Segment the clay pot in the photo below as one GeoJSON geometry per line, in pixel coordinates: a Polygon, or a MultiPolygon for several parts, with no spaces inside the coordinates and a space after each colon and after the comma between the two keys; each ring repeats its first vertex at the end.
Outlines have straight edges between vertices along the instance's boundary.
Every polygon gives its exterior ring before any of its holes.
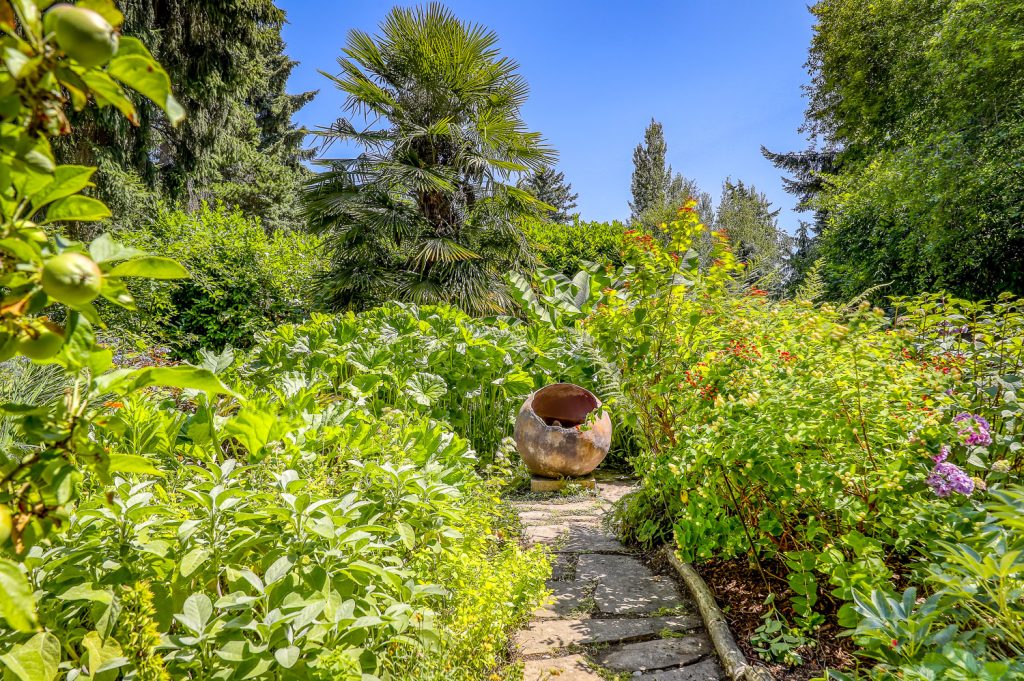
{"type": "Polygon", "coordinates": [[[586,419],[588,414],[601,406],[601,402],[589,391],[573,384],[561,383],[547,386],[531,394],[520,409],[515,425],[514,436],[518,451],[532,473],[546,477],[574,477],[586,475],[593,471],[606,456],[610,448],[612,428],[609,415],[604,413],[584,431],[578,428],[586,419]]]}

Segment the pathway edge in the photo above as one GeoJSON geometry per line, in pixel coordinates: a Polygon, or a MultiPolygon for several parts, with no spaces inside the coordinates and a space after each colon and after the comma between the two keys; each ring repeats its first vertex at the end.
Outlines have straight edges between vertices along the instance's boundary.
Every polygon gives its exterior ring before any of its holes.
{"type": "Polygon", "coordinates": [[[749,664],[746,658],[736,643],[723,612],[719,608],[714,596],[707,585],[690,563],[685,563],[680,560],[670,546],[666,545],[664,550],[669,562],[685,583],[697,605],[709,636],[725,671],[733,681],[775,681],[773,675],[765,668],[749,664]]]}

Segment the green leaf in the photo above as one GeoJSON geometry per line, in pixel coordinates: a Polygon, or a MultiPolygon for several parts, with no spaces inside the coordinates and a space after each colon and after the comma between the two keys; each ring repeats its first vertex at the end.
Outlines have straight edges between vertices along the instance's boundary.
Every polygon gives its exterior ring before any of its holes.
{"type": "MultiPolygon", "coordinates": [[[[124,21],[124,17],[111,0],[78,0],[77,6],[89,9],[98,13],[114,27],[119,28],[124,21]]],[[[120,54],[120,48],[117,53],[120,54]]]]}
{"type": "Polygon", "coordinates": [[[295,665],[298,660],[300,653],[300,649],[294,645],[283,648],[277,649],[274,654],[275,658],[282,667],[289,668],[295,665]]]}
{"type": "Polygon", "coordinates": [[[239,413],[225,424],[222,430],[224,435],[236,438],[245,448],[253,458],[260,458],[260,453],[267,444],[280,438],[287,430],[288,422],[275,415],[259,409],[251,408],[243,408],[239,413]]]}
{"type": "Polygon", "coordinates": [[[188,628],[195,634],[202,634],[213,612],[213,607],[210,598],[202,593],[196,593],[189,596],[183,605],[183,613],[174,615],[175,619],[188,628]]]}
{"type": "Polygon", "coordinates": [[[421,372],[411,375],[405,385],[405,393],[418,404],[429,407],[447,393],[447,384],[442,377],[429,373],[421,372]]]}
{"type": "Polygon", "coordinates": [[[106,71],[117,80],[144,95],[163,110],[172,124],[176,126],[185,116],[185,111],[172,95],[170,78],[166,72],[152,57],[134,52],[123,53],[119,50],[118,55],[113,58],[106,71]]]}
{"type": "Polygon", "coordinates": [[[183,557],[180,564],[179,569],[181,576],[186,578],[191,575],[209,559],[212,554],[210,549],[204,547],[200,547],[192,550],[183,557]]]}
{"type": "Polygon", "coordinates": [[[82,72],[82,78],[90,89],[96,102],[100,107],[109,106],[115,106],[132,124],[138,124],[138,116],[134,106],[122,88],[105,72],[92,69],[82,72]]]}
{"type": "Polygon", "coordinates": [[[402,542],[407,549],[411,551],[415,549],[415,533],[412,527],[406,523],[398,521],[397,524],[397,528],[402,542]]]}
{"type": "Polygon", "coordinates": [[[11,628],[24,632],[34,631],[38,627],[33,591],[25,575],[17,564],[5,559],[0,559],[0,613],[11,628]]]}
{"type": "Polygon", "coordinates": [[[201,391],[210,394],[225,394],[240,397],[236,392],[224,385],[218,377],[208,370],[184,365],[168,367],[147,367],[135,371],[133,379],[129,383],[128,392],[151,386],[160,386],[201,391]]]}
{"type": "Polygon", "coordinates": [[[99,264],[128,259],[135,258],[146,255],[144,252],[137,249],[125,246],[117,242],[108,234],[104,233],[95,239],[89,246],[89,252],[90,256],[95,262],[99,264]]]}
{"type": "Polygon", "coordinates": [[[98,631],[91,631],[82,639],[82,645],[88,652],[88,667],[91,675],[95,676],[100,669],[110,662],[122,657],[123,652],[117,641],[112,638],[102,639],[98,631]]]}
{"type": "Polygon", "coordinates": [[[154,466],[152,462],[147,458],[143,456],[126,454],[111,454],[108,468],[109,472],[144,474],[162,476],[165,474],[154,466]]]}
{"type": "Polygon", "coordinates": [[[61,165],[55,169],[53,180],[29,197],[31,203],[34,210],[38,210],[49,203],[72,195],[91,185],[90,179],[97,168],[87,166],[61,165]]]}
{"type": "Polygon", "coordinates": [[[16,257],[19,261],[28,263],[38,261],[41,255],[30,243],[14,237],[0,240],[0,250],[6,251],[16,257]]]}
{"type": "Polygon", "coordinates": [[[96,199],[81,195],[72,195],[52,203],[42,224],[46,224],[61,221],[77,221],[88,222],[101,220],[110,217],[111,213],[108,207],[102,202],[96,199]]]}
{"type": "Polygon", "coordinates": [[[156,256],[144,256],[120,263],[107,272],[108,277],[143,277],[151,279],[188,279],[191,275],[184,267],[172,259],[156,256]]]}
{"type": "Polygon", "coordinates": [[[14,645],[8,653],[0,656],[0,660],[5,668],[5,679],[9,673],[21,681],[51,681],[57,677],[61,656],[60,644],[57,638],[48,632],[40,632],[23,644],[14,645]]]}

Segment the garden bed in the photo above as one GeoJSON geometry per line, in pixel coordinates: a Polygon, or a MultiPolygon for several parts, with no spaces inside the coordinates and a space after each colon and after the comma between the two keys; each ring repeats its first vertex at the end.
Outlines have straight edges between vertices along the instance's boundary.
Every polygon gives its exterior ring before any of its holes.
{"type": "MultiPolygon", "coordinates": [[[[751,642],[751,638],[762,623],[762,617],[768,607],[764,604],[769,591],[755,568],[750,566],[745,558],[729,560],[713,560],[694,566],[708,585],[725,615],[741,650],[750,662],[765,664],[776,679],[802,681],[823,676],[826,668],[845,669],[854,665],[852,640],[840,636],[842,629],[828,622],[815,632],[814,647],[804,646],[795,651],[804,658],[804,664],[797,666],[763,662],[751,642]]],[[[778,599],[775,607],[788,617],[792,615],[790,605],[786,599],[778,599]]],[[[786,593],[786,585],[781,581],[773,586],[777,593],[786,593]]]]}

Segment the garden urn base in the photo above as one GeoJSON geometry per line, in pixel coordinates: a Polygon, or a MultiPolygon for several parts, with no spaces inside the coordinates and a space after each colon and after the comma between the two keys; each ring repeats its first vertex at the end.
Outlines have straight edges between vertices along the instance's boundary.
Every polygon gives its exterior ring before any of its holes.
{"type": "Polygon", "coordinates": [[[552,492],[556,492],[560,491],[569,485],[577,485],[583,489],[590,490],[596,489],[596,480],[594,474],[590,474],[585,476],[573,478],[552,478],[536,475],[531,476],[531,492],[537,493],[552,492]]]}

